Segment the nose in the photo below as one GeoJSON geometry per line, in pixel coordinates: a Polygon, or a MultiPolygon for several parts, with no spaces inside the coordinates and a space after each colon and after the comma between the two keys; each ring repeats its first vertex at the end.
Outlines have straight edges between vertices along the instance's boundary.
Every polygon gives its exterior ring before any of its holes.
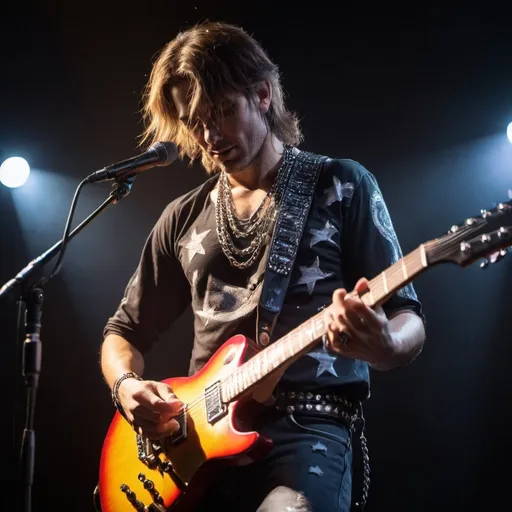
{"type": "Polygon", "coordinates": [[[218,127],[215,123],[210,123],[204,127],[204,137],[205,141],[208,145],[212,145],[214,146],[222,139],[222,135],[218,127]]]}

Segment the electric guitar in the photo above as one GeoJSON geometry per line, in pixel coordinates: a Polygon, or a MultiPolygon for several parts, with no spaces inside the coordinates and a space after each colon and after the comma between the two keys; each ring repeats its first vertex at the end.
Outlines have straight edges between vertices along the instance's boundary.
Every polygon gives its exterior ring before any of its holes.
{"type": "MultiPolygon", "coordinates": [[[[284,370],[293,362],[314,348],[328,329],[321,311],[283,337],[262,350],[256,349],[252,341],[241,335],[236,335],[224,343],[195,376],[165,379],[184,406],[177,419],[180,427],[174,434],[162,440],[153,441],[138,435],[121,415],[116,412],[106,435],[101,453],[99,479],[99,495],[102,512],[127,512],[138,510],[149,512],[190,511],[212,478],[227,465],[239,465],[251,462],[271,448],[271,442],[250,428],[250,413],[268,398],[284,370]]],[[[370,290],[361,297],[370,308],[380,304],[431,266],[447,262],[466,267],[484,257],[483,267],[504,257],[512,244],[512,199],[452,227],[445,236],[425,242],[368,282],[370,290]]]]}

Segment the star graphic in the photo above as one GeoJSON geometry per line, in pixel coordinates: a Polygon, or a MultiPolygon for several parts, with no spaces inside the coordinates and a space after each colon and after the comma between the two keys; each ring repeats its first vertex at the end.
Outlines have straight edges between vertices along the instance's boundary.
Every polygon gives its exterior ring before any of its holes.
{"type": "Polygon", "coordinates": [[[349,200],[352,198],[354,190],[354,186],[352,182],[347,182],[342,184],[340,180],[335,176],[333,176],[333,185],[327,189],[326,189],[324,193],[327,197],[326,201],[328,206],[337,201],[342,201],[344,197],[348,198],[349,200]]]}
{"type": "Polygon", "coordinates": [[[202,242],[212,229],[210,229],[198,234],[195,227],[190,237],[190,238],[184,241],[180,242],[180,245],[185,247],[189,252],[189,261],[190,263],[196,254],[200,254],[204,255],[205,253],[204,247],[202,246],[202,242]]]}
{"type": "Polygon", "coordinates": [[[322,349],[309,352],[306,355],[318,361],[318,365],[317,370],[316,377],[318,377],[324,373],[327,372],[337,377],[339,376],[334,368],[334,364],[338,356],[328,353],[323,346],[322,349]]]}
{"type": "Polygon", "coordinates": [[[316,474],[317,476],[321,477],[324,473],[318,465],[316,466],[311,466],[308,471],[308,472],[312,474],[316,474]]]}
{"type": "Polygon", "coordinates": [[[333,272],[326,273],[322,272],[319,266],[319,257],[317,256],[314,263],[310,267],[300,266],[299,269],[301,271],[302,275],[297,282],[297,284],[306,284],[308,289],[308,293],[312,294],[316,281],[320,280],[333,275],[333,272]]]}
{"type": "Polygon", "coordinates": [[[312,449],[313,452],[319,451],[320,452],[324,452],[325,455],[327,452],[327,448],[324,444],[319,441],[318,441],[314,444],[310,445],[312,449]]]}
{"type": "Polygon", "coordinates": [[[310,247],[320,242],[325,241],[333,243],[334,245],[338,245],[332,240],[332,236],[338,232],[335,226],[331,224],[329,220],[327,220],[324,226],[321,230],[310,228],[309,232],[312,236],[310,244],[310,247]]]}

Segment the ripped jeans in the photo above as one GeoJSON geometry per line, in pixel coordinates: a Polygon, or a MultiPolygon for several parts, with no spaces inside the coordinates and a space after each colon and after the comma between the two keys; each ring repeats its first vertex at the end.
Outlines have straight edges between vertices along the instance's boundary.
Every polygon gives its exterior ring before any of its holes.
{"type": "Polygon", "coordinates": [[[208,489],[199,507],[194,510],[198,512],[214,510],[245,512],[350,512],[352,484],[352,462],[351,435],[347,427],[338,420],[322,417],[297,413],[284,414],[272,409],[255,426],[256,430],[273,440],[274,446],[266,456],[246,466],[230,468],[223,472],[219,480],[208,489]]]}

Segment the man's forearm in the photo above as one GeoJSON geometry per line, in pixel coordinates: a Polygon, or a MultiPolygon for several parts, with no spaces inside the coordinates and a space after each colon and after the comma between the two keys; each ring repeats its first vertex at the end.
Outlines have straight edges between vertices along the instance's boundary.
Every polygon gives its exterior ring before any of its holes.
{"type": "Polygon", "coordinates": [[[100,358],[101,368],[104,378],[111,389],[114,384],[115,380],[123,374],[129,372],[133,372],[141,376],[144,369],[144,362],[142,354],[130,343],[121,336],[114,334],[109,334],[104,340],[101,349],[101,354],[100,358]]]}
{"type": "Polygon", "coordinates": [[[389,326],[394,342],[395,348],[394,353],[388,361],[384,361],[370,364],[373,369],[385,371],[398,367],[405,366],[418,356],[422,351],[425,339],[425,330],[423,322],[419,316],[412,312],[404,311],[389,319],[389,326]]]}

